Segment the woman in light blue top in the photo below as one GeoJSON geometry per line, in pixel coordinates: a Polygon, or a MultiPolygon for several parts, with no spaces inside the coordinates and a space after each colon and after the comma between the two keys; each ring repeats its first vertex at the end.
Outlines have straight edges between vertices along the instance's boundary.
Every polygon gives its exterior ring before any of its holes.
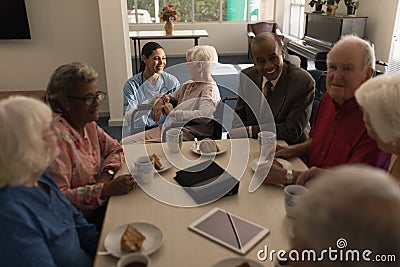
{"type": "MultiPolygon", "coordinates": [[[[124,108],[126,121],[130,124],[132,113],[137,107],[140,104],[150,103],[160,95],[172,92],[179,86],[179,82],[176,77],[163,71],[166,64],[166,56],[163,47],[159,44],[155,42],[148,42],[142,47],[142,52],[140,72],[128,80],[125,85],[123,90],[124,92],[124,108]],[[156,96],[156,98],[151,97],[156,96]]],[[[134,127],[137,128],[142,128],[162,124],[164,120],[162,119],[155,123],[151,118],[151,116],[145,115],[135,120],[134,127]]]]}

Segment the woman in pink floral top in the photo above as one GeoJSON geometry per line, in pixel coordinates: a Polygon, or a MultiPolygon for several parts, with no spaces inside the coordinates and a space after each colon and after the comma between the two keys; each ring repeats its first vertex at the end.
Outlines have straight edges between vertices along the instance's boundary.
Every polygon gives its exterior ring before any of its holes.
{"type": "Polygon", "coordinates": [[[99,118],[98,109],[100,101],[104,100],[106,93],[97,90],[97,72],[90,67],[81,63],[72,63],[58,67],[51,77],[47,89],[48,102],[55,113],[62,114],[57,116],[55,124],[57,131],[60,154],[56,160],[51,164],[48,170],[52,177],[68,200],[78,209],[82,211],[89,221],[97,222],[99,218],[91,218],[93,211],[100,206],[104,204],[109,196],[125,194],[131,191],[134,186],[134,181],[128,174],[114,178],[114,174],[120,167],[124,159],[122,149],[119,143],[102,130],[95,122],[99,118]]]}

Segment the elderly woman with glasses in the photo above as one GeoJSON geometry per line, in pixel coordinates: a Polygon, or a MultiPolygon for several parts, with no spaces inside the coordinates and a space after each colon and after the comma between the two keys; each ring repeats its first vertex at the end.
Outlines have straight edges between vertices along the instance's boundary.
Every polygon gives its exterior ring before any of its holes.
{"type": "Polygon", "coordinates": [[[95,223],[97,227],[101,226],[105,208],[105,202],[109,196],[125,194],[131,191],[135,184],[131,176],[125,175],[113,178],[123,162],[123,151],[118,141],[112,138],[101,129],[96,123],[99,117],[98,111],[99,103],[105,98],[106,93],[99,91],[96,83],[98,75],[95,70],[86,64],[78,63],[72,63],[60,66],[53,72],[47,87],[47,98],[53,112],[60,114],[56,122],[56,127],[60,154],[48,169],[49,172],[64,194],[78,210],[81,210],[89,221],[95,223]]]}
{"type": "Polygon", "coordinates": [[[44,103],[36,99],[19,96],[15,96],[0,101],[0,138],[1,142],[0,159],[0,241],[0,266],[4,266],[79,267],[91,267],[94,258],[98,241],[98,234],[94,226],[88,223],[84,217],[63,195],[50,176],[45,171],[48,166],[55,158],[59,152],[51,109],[44,103]]]}

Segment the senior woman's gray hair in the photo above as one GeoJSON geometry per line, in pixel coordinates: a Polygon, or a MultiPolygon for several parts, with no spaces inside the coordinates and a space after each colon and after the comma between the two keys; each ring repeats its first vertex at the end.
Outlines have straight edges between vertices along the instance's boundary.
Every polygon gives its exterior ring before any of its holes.
{"type": "Polygon", "coordinates": [[[218,55],[215,48],[213,46],[205,45],[198,45],[200,46],[196,46],[189,52],[190,54],[190,59],[193,63],[194,64],[198,66],[202,66],[207,72],[211,71],[214,64],[219,62],[218,61],[218,55]]]}
{"type": "Polygon", "coordinates": [[[191,57],[192,61],[205,61],[213,63],[217,63],[218,61],[218,55],[215,48],[213,46],[207,45],[201,45],[194,47],[193,52],[192,50],[191,57]]]}
{"type": "MultiPolygon", "coordinates": [[[[352,43],[357,44],[361,46],[363,51],[363,69],[365,70],[371,68],[369,69],[375,70],[375,53],[373,45],[372,45],[367,41],[357,36],[353,35],[345,35],[337,42],[336,42],[334,47],[336,47],[345,43],[352,43]]],[[[327,61],[329,65],[330,57],[331,53],[329,52],[327,56],[327,61]]]]}
{"type": "Polygon", "coordinates": [[[86,64],[79,62],[73,62],[73,63],[61,65],[54,71],[50,78],[49,82],[47,86],[47,100],[53,111],[58,113],[62,113],[62,109],[59,102],[61,99],[65,99],[68,95],[72,93],[77,83],[82,82],[91,82],[97,80],[98,74],[93,68],[86,64]]]}
{"type": "Polygon", "coordinates": [[[369,116],[369,120],[371,125],[381,140],[387,143],[400,139],[400,110],[399,106],[400,100],[400,72],[392,75],[380,75],[364,83],[360,87],[355,93],[355,97],[358,103],[369,116]]]}
{"type": "Polygon", "coordinates": [[[54,158],[55,155],[49,151],[48,142],[44,137],[44,133],[48,130],[52,122],[52,113],[50,108],[44,103],[36,99],[20,96],[12,96],[0,101],[0,138],[1,142],[0,159],[0,187],[11,185],[9,186],[21,185],[29,180],[33,174],[44,171],[54,158]]]}
{"type": "MultiPolygon", "coordinates": [[[[322,262],[310,262],[307,266],[337,267],[342,266],[363,266],[367,264],[359,261],[351,261],[351,255],[345,250],[358,250],[361,261],[363,251],[367,249],[373,252],[368,256],[372,259],[377,254],[385,255],[396,254],[396,259],[399,259],[400,247],[400,190],[394,180],[384,171],[364,165],[354,165],[339,167],[323,172],[312,185],[309,192],[302,200],[295,223],[293,244],[295,248],[313,250],[317,252],[317,257],[321,256],[321,251],[331,249],[338,251],[334,255],[339,256],[339,250],[343,249],[343,255],[349,256],[350,261],[330,260],[327,252],[322,262]]],[[[374,262],[370,261],[367,266],[380,266],[381,262],[374,262]]],[[[398,262],[391,262],[384,266],[398,266],[398,262]]]]}
{"type": "Polygon", "coordinates": [[[192,55],[193,51],[199,46],[195,46],[190,48],[186,51],[186,61],[192,61],[192,55]]]}

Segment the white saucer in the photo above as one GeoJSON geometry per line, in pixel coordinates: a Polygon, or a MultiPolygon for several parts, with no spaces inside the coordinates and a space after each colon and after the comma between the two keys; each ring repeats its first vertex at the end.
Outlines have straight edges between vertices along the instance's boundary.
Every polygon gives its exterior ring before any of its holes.
{"type": "MultiPolygon", "coordinates": [[[[149,255],[156,251],[162,244],[164,240],[164,236],[160,229],[156,226],[152,224],[141,222],[136,223],[130,223],[130,225],[134,227],[143,234],[146,238],[143,242],[141,249],[137,251],[145,255],[149,255]]],[[[120,248],[120,241],[123,234],[128,224],[126,224],[119,227],[115,228],[110,232],[107,235],[104,240],[104,246],[106,250],[116,257],[119,258],[128,253],[129,252],[122,252],[120,248]]]]}
{"type": "MultiPolygon", "coordinates": [[[[285,160],[281,158],[275,158],[281,165],[282,163],[283,168],[286,169],[291,169],[292,165],[291,163],[286,160],[285,160]]],[[[257,171],[256,170],[259,164],[259,158],[257,158],[252,161],[251,160],[250,166],[253,171],[257,171]]]]}
{"type": "Polygon", "coordinates": [[[224,145],[220,144],[218,144],[219,151],[218,152],[204,153],[200,151],[199,153],[196,149],[196,145],[194,143],[191,147],[191,151],[195,153],[196,154],[204,156],[213,156],[221,154],[225,152],[226,152],[226,147],[224,145]]]}
{"type": "Polygon", "coordinates": [[[156,170],[155,168],[155,172],[161,173],[165,171],[166,171],[172,167],[171,163],[163,156],[157,154],[155,155],[159,158],[161,165],[163,166],[160,170],[156,170]]]}

